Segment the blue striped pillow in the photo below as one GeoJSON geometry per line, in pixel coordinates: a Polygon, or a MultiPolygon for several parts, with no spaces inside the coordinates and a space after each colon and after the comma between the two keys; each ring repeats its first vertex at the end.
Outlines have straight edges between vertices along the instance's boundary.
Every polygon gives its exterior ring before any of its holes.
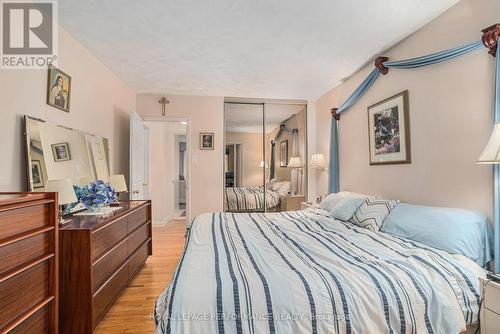
{"type": "Polygon", "coordinates": [[[348,197],[341,200],[330,212],[330,216],[337,219],[344,221],[348,221],[352,218],[354,214],[363,203],[366,200],[363,198],[352,197],[348,197]]]}

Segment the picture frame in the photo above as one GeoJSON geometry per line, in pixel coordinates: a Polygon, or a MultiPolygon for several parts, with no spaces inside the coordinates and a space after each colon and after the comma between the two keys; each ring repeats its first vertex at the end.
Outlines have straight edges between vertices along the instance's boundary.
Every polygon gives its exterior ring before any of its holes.
{"type": "Polygon", "coordinates": [[[280,167],[287,167],[288,165],[288,140],[285,140],[280,142],[280,167]]]}
{"type": "Polygon", "coordinates": [[[200,150],[214,150],[214,133],[205,132],[201,132],[203,133],[200,133],[200,150]]]}
{"type": "Polygon", "coordinates": [[[377,103],[367,108],[368,120],[369,153],[370,161],[370,165],[411,164],[410,122],[409,113],[409,95],[408,90],[404,91],[377,103]]]}
{"type": "Polygon", "coordinates": [[[66,142],[62,142],[64,143],[51,144],[54,161],[57,162],[67,161],[71,160],[71,156],[69,148],[69,144],[66,142]]]}
{"type": "Polygon", "coordinates": [[[71,83],[71,77],[67,74],[54,66],[50,65],[48,68],[47,83],[47,90],[46,103],[53,107],[69,113],[70,111],[71,83]]]}
{"type": "Polygon", "coordinates": [[[33,188],[42,188],[46,185],[44,185],[44,180],[43,173],[40,160],[31,160],[31,170],[32,182],[33,188]]]}

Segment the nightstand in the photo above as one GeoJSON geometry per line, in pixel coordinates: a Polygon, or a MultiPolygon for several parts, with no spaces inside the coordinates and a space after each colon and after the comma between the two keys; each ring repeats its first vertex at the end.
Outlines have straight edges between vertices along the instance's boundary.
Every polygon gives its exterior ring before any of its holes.
{"type": "Polygon", "coordinates": [[[315,206],[313,203],[305,202],[301,202],[301,210],[308,209],[306,208],[311,208],[315,206]]]}
{"type": "Polygon", "coordinates": [[[303,195],[284,195],[282,196],[281,197],[281,211],[297,211],[301,209],[301,202],[305,202],[305,196],[303,195]]]}
{"type": "Polygon", "coordinates": [[[493,334],[498,333],[500,326],[500,283],[494,281],[488,280],[480,279],[481,291],[481,295],[483,299],[484,297],[483,304],[481,310],[480,316],[481,334],[493,334]]]}

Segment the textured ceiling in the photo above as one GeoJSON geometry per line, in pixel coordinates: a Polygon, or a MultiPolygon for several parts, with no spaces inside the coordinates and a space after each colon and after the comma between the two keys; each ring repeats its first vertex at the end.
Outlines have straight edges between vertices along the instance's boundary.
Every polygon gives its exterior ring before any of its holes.
{"type": "Polygon", "coordinates": [[[146,1],[128,0],[63,0],[59,2],[61,24],[116,74],[138,92],[293,99],[315,99],[354,72],[378,53],[412,33],[454,4],[459,0],[267,0],[150,0],[146,1]]]}
{"type": "MultiPolygon", "coordinates": [[[[226,131],[231,132],[262,133],[263,121],[263,105],[226,103],[225,106],[225,121],[226,131]]],[[[267,104],[266,104],[265,111],[265,123],[266,131],[269,132],[280,125],[285,120],[305,109],[304,105],[267,104]]]]}

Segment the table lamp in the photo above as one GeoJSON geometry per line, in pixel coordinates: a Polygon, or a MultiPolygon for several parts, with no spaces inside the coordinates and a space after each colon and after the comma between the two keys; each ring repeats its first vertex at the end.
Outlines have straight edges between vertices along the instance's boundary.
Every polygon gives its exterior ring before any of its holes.
{"type": "Polygon", "coordinates": [[[73,203],[78,202],[72,183],[70,179],[57,179],[53,180],[49,180],[47,184],[46,191],[49,192],[58,192],[59,220],[59,224],[63,224],[66,222],[63,218],[64,207],[69,204],[73,203]]]}
{"type": "Polygon", "coordinates": [[[313,154],[311,160],[309,167],[314,168],[325,170],[327,167],[327,163],[326,163],[324,155],[320,153],[315,153],[317,154],[313,154]]]}
{"type": "MultiPolygon", "coordinates": [[[[301,158],[297,156],[298,157],[292,157],[289,162],[287,166],[288,167],[296,169],[295,173],[296,177],[295,176],[296,182],[295,186],[294,187],[292,183],[293,188],[292,190],[292,194],[300,194],[301,192],[301,188],[300,190],[302,179],[301,170],[300,170],[303,166],[301,160],[301,158]]],[[[293,173],[292,175],[292,181],[293,179],[293,173]]]]}
{"type": "Polygon", "coordinates": [[[495,124],[494,128],[488,143],[483,150],[476,163],[483,164],[500,164],[500,122],[495,124]]]}
{"type": "MultiPolygon", "coordinates": [[[[113,175],[110,175],[108,181],[111,186],[115,191],[117,194],[117,198],[121,192],[127,192],[128,190],[126,183],[125,178],[123,174],[117,174],[113,175]]],[[[119,202],[115,201],[111,206],[115,206],[119,202]]]]}

